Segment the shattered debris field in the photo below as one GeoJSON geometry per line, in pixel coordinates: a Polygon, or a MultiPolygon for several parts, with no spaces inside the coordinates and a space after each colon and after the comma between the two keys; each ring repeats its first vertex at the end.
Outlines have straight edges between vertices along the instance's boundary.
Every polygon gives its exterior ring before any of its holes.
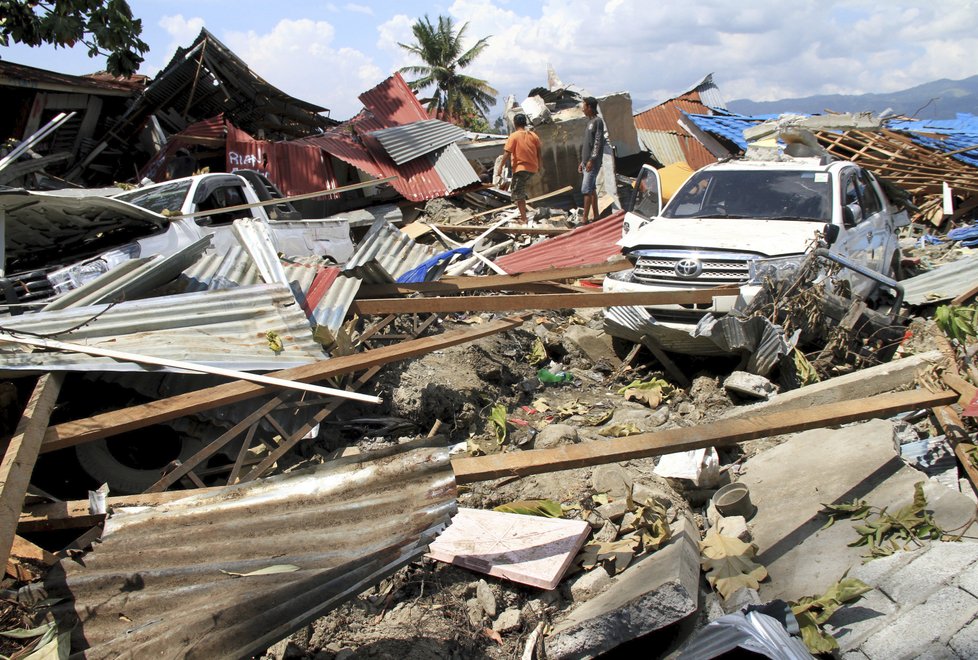
{"type": "Polygon", "coordinates": [[[584,223],[577,166],[587,120],[576,88],[558,85],[506,106],[506,121],[521,113],[543,142],[544,169],[529,183],[524,220],[502,163],[506,136],[477,135],[428,114],[398,73],[360,95],[365,110],[347,122],[334,122],[262,81],[205,30],[198,50],[183,51],[153,82],[100,82],[0,63],[5,75],[36,81],[41,114],[24,113],[0,157],[0,222],[3,232],[0,410],[5,449],[0,471],[0,545],[5,557],[0,651],[5,657],[390,658],[787,657],[978,658],[978,416],[977,125],[836,115],[768,120],[725,116],[713,79],[635,116],[627,92],[598,98],[608,132],[596,217],[584,223]],[[684,162],[670,161],[649,136],[678,113],[710,137],[709,148],[685,130],[684,162]],[[265,125],[233,102],[257,94],[281,113],[265,125]],[[200,100],[195,84],[225,84],[226,108],[200,100]],[[64,99],[123,95],[128,106],[64,99]]]}

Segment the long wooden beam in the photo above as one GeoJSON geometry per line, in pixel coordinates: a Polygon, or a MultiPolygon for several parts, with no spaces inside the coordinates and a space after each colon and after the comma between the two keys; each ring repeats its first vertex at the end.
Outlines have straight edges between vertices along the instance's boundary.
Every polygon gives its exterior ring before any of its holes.
{"type": "Polygon", "coordinates": [[[711,288],[670,291],[591,293],[573,293],[483,296],[471,297],[438,297],[387,299],[371,299],[355,300],[351,306],[352,312],[363,315],[418,313],[493,312],[545,309],[576,309],[580,308],[693,303],[712,303],[714,297],[735,296],[739,290],[731,288],[711,288]]]}
{"type": "Polygon", "coordinates": [[[6,566],[17,529],[18,522],[23,506],[24,500],[48,421],[56,403],[65,374],[55,373],[46,373],[39,378],[20,420],[0,462],[0,566],[6,566]]]}
{"type": "Polygon", "coordinates": [[[511,275],[466,276],[446,277],[434,282],[395,284],[362,284],[358,293],[364,298],[370,298],[408,294],[417,292],[425,294],[447,294],[478,290],[498,290],[525,284],[579,279],[628,269],[632,265],[627,259],[622,258],[594,265],[553,268],[511,275]]]}
{"type": "MultiPolygon", "coordinates": [[[[277,389],[243,381],[236,381],[159,400],[52,426],[44,436],[41,452],[45,453],[148,426],[194,413],[253,398],[276,391],[277,389]]],[[[422,355],[443,348],[469,342],[519,326],[524,321],[519,316],[500,319],[474,328],[448,332],[366,351],[352,355],[337,357],[272,373],[275,377],[304,382],[316,381],[422,355]]]]}
{"type": "Polygon", "coordinates": [[[708,447],[718,447],[769,436],[888,416],[904,411],[930,408],[955,402],[959,394],[949,391],[934,393],[918,390],[883,395],[811,407],[807,409],[786,411],[632,436],[604,441],[567,445],[550,449],[532,450],[452,459],[457,484],[463,484],[505,477],[520,476],[598,465],[708,447]]]}
{"type": "MultiPolygon", "coordinates": [[[[530,227],[521,225],[511,226],[501,226],[493,229],[493,231],[509,234],[542,235],[547,236],[555,236],[564,234],[573,230],[575,228],[547,227],[530,227]]],[[[441,224],[434,224],[429,225],[445,233],[478,234],[489,230],[490,226],[478,225],[463,225],[441,224]]]]}

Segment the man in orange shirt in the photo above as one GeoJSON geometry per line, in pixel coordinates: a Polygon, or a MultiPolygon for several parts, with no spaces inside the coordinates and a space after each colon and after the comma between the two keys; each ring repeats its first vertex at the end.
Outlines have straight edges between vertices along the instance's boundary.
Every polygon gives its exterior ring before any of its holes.
{"type": "Polygon", "coordinates": [[[501,166],[511,164],[512,177],[511,198],[515,201],[520,212],[522,223],[527,225],[526,201],[527,197],[526,186],[529,179],[539,170],[542,156],[541,140],[536,134],[529,130],[527,118],[524,114],[516,114],[513,120],[516,129],[508,138],[504,148],[505,157],[501,166]]]}

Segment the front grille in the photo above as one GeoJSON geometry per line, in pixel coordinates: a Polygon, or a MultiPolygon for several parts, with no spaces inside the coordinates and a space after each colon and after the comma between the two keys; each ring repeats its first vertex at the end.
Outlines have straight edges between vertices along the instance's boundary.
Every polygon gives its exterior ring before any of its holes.
{"type": "Polygon", "coordinates": [[[682,277],[677,274],[676,267],[679,262],[696,257],[687,254],[675,255],[643,255],[638,257],[634,271],[635,280],[646,283],[659,282],[707,284],[725,284],[746,282],[748,278],[748,258],[744,255],[719,256],[714,254],[700,256],[697,259],[702,269],[697,277],[682,277]]]}

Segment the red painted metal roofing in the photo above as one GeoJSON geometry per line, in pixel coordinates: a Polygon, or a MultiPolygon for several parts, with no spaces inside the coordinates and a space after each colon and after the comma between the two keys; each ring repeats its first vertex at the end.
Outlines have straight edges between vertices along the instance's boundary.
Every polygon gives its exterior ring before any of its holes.
{"type": "Polygon", "coordinates": [[[545,240],[494,260],[496,264],[508,273],[513,274],[545,270],[549,268],[599,264],[620,253],[620,248],[617,243],[621,236],[624,211],[620,211],[608,217],[556,237],[545,240]]]}
{"type": "Polygon", "coordinates": [[[322,155],[322,151],[314,146],[292,142],[273,142],[254,139],[244,131],[227,124],[226,167],[228,172],[236,168],[254,169],[262,173],[287,196],[297,195],[331,189],[338,187],[331,165],[322,155]]]}
{"type": "Polygon", "coordinates": [[[333,156],[373,176],[380,178],[397,177],[391,184],[403,197],[413,201],[422,201],[447,195],[455,191],[448,187],[436,170],[433,162],[427,158],[417,158],[400,165],[395,164],[381,144],[368,134],[373,131],[403,125],[430,118],[401,76],[397,73],[359,97],[366,109],[341,126],[328,130],[322,135],[303,138],[298,142],[317,146],[333,156]]]}
{"type": "Polygon", "coordinates": [[[369,131],[409,124],[416,121],[431,119],[416,97],[399,73],[395,74],[373,88],[363,93],[358,97],[372,116],[373,122],[365,116],[361,116],[361,121],[365,122],[364,129],[369,131]]]}
{"type": "Polygon", "coordinates": [[[698,92],[692,91],[677,98],[669,100],[634,116],[636,128],[670,133],[679,137],[680,145],[687,163],[696,170],[717,160],[713,154],[679,125],[679,121],[683,113],[696,114],[713,114],[711,109],[702,103],[698,92]]]}
{"type": "Polygon", "coordinates": [[[70,75],[6,61],[0,59],[0,82],[11,83],[17,86],[31,87],[39,90],[73,88],[79,93],[86,93],[125,96],[143,89],[146,85],[147,77],[139,75],[128,78],[113,77],[103,72],[82,76],[70,75]]]}

